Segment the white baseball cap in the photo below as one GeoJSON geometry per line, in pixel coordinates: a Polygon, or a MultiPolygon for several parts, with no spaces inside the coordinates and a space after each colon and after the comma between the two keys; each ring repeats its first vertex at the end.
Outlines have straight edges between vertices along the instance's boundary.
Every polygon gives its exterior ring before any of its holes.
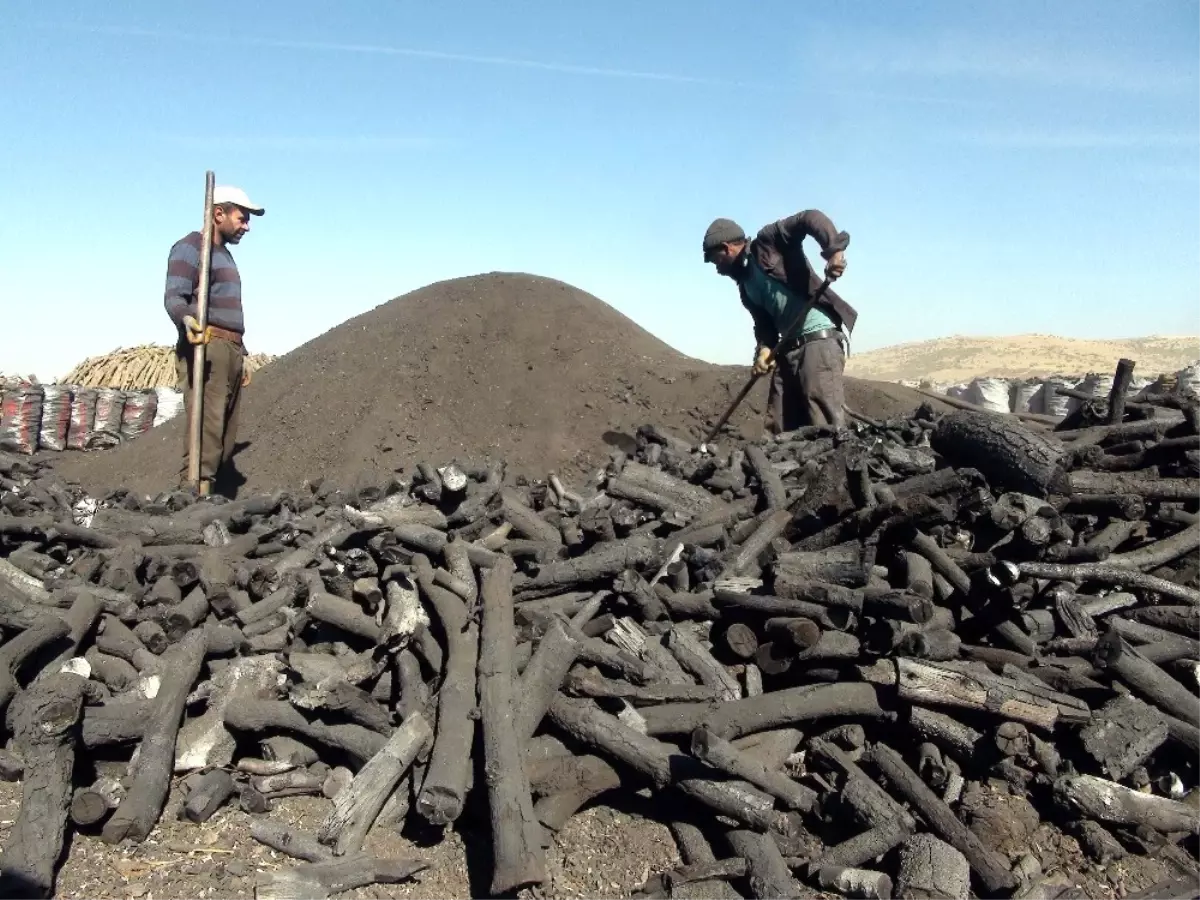
{"type": "Polygon", "coordinates": [[[251,202],[244,191],[239,188],[231,186],[215,186],[213,196],[213,204],[232,203],[244,209],[251,214],[261,216],[265,213],[265,209],[256,205],[251,202]]]}

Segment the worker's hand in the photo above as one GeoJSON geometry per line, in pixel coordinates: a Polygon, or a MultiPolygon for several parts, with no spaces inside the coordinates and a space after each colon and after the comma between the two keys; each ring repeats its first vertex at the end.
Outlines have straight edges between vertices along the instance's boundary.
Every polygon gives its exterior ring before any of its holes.
{"type": "Polygon", "coordinates": [[[764,375],[770,372],[775,366],[775,360],[768,361],[771,351],[769,347],[761,347],[756,350],[753,366],[753,370],[756,375],[764,375]]]}
{"type": "Polygon", "coordinates": [[[242,376],[241,385],[244,388],[248,386],[251,382],[251,373],[250,368],[244,367],[242,376]]]}
{"type": "Polygon", "coordinates": [[[844,273],[846,266],[845,256],[843,251],[837,251],[828,259],[825,269],[825,274],[828,280],[832,282],[838,278],[844,273]]]}
{"type": "Polygon", "coordinates": [[[200,326],[198,321],[192,315],[185,315],[182,320],[188,342],[194,344],[207,343],[207,337],[204,331],[200,326]]]}

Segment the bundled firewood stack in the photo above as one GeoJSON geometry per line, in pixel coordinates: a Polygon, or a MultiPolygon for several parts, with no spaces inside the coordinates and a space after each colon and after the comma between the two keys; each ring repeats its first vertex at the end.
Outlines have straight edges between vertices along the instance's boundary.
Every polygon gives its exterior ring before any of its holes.
{"type": "Polygon", "coordinates": [[[320,484],[232,501],[113,494],[96,504],[25,458],[0,456],[0,701],[8,736],[0,771],[22,784],[22,808],[0,856],[0,893],[50,894],[67,827],[113,843],[145,840],[164,813],[172,778],[184,779],[183,817],[200,824],[228,805],[254,816],[253,837],[303,862],[262,876],[258,897],[313,897],[416,875],[421,859],[379,859],[363,849],[370,830],[491,820],[493,893],[547,884],[546,848],[572,815],[611,792],[655,791],[685,864],[642,885],[642,896],[667,896],[687,883],[725,881],[750,896],[1036,896],[1046,888],[1027,837],[1042,821],[1062,828],[1099,861],[1140,853],[1194,866],[1200,738],[1200,432],[1194,406],[1091,409],[1092,422],[1054,432],[973,410],[867,423],[836,433],[819,427],[704,453],[650,425],[585,486],[506,481],[503,463],[422,465],[407,480],[346,490],[320,484]],[[328,815],[311,834],[286,827],[270,815],[277,799],[304,793],[330,797],[328,815]]]}

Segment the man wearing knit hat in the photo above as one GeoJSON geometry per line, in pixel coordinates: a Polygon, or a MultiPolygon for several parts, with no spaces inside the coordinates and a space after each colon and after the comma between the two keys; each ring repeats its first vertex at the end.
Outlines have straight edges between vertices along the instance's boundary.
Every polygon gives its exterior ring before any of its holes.
{"type": "Polygon", "coordinates": [[[856,322],[857,312],[831,289],[817,296],[821,282],[803,251],[804,237],[814,237],[826,262],[824,275],[832,282],[844,273],[846,265],[844,254],[850,235],[838,231],[828,217],[818,210],[807,210],[763,227],[750,242],[741,227],[730,219],[718,218],[708,227],[703,240],[704,260],[737,283],[742,304],[752,317],[756,342],[753,367],[756,374],[772,374],[770,405],[773,431],[790,431],[805,425],[828,425],[838,428],[844,424],[844,395],[843,380],[846,341],[856,322]],[[784,346],[775,346],[796,321],[803,322],[784,346]],[[775,359],[769,367],[766,359],[775,347],[775,359]]]}
{"type": "MultiPolygon", "coordinates": [[[[193,345],[203,342],[206,346],[202,407],[199,494],[209,495],[215,479],[224,471],[232,456],[237,430],[242,389],[251,379],[244,367],[245,350],[241,281],[231,250],[250,229],[250,216],[262,216],[266,210],[252,203],[240,188],[218,185],[213,192],[212,231],[207,327],[202,332],[198,320],[197,296],[202,239],[199,231],[194,231],[175,242],[169,253],[165,283],[164,307],[176,329],[175,361],[178,386],[184,395],[186,423],[190,421],[193,345]]],[[[186,486],[189,450],[186,435],[179,477],[181,486],[186,486]]]]}

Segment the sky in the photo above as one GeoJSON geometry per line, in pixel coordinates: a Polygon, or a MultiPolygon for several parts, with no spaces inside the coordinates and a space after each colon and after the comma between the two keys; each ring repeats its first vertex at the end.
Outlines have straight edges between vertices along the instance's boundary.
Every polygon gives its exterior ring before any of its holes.
{"type": "Polygon", "coordinates": [[[361,0],[200,5],[166,0],[0,2],[0,190],[0,370],[56,378],[87,356],[174,337],[161,300],[170,244],[201,225],[205,170],[267,208],[235,251],[242,278],[249,350],[284,354],[352,316],[434,281],[493,271],[520,271],[556,278],[591,292],[685,354],[712,362],[749,364],[753,350],[752,326],[733,285],[702,262],[701,237],[713,217],[735,218],[748,233],[803,209],[820,209],[851,236],[838,292],[860,312],[851,351],[943,336],[1045,333],[1087,338],[1200,333],[1200,3],[1190,0],[837,3],[607,0],[603,3],[361,0]]]}

